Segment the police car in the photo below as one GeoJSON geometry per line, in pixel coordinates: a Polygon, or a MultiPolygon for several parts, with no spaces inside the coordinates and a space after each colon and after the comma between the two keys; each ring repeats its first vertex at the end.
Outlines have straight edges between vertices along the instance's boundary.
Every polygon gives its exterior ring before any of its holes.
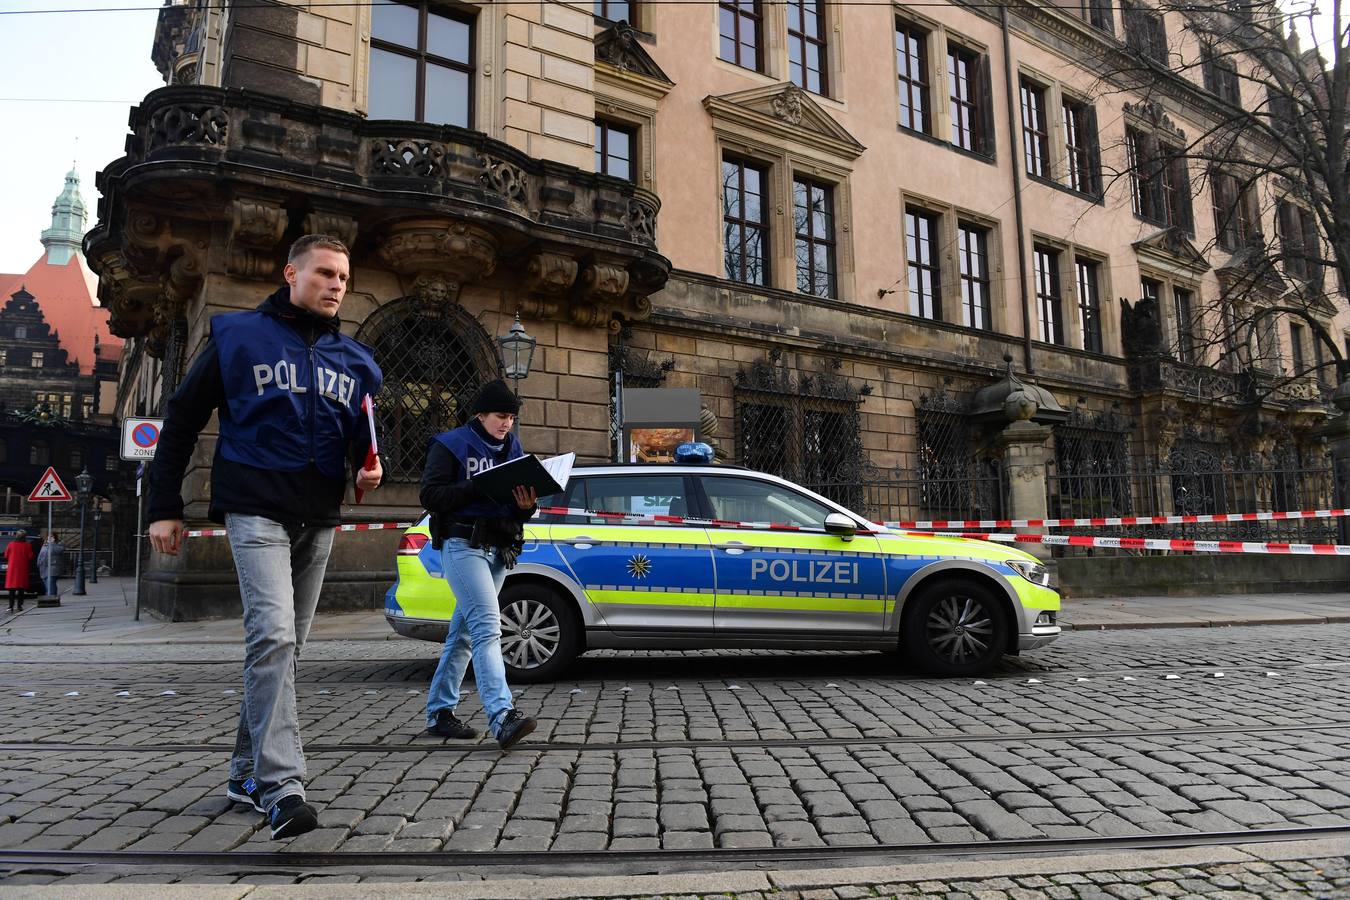
{"type": "MultiPolygon", "coordinates": [[[[754,648],[898,650],[911,668],[938,675],[975,675],[987,671],[1005,654],[1040,648],[1058,637],[1059,595],[1050,587],[1048,569],[1022,550],[984,542],[895,532],[783,478],[729,465],[597,465],[574,468],[564,493],[541,500],[541,505],[579,511],[674,516],[736,522],[739,526],[637,522],[579,515],[540,514],[525,525],[525,546],[500,595],[503,652],[510,681],[533,682],[554,680],[580,653],[599,648],[685,649],[754,648]]],[[[403,534],[397,553],[398,580],[386,594],[386,619],[400,635],[443,642],[455,604],[424,518],[403,534]]]]}

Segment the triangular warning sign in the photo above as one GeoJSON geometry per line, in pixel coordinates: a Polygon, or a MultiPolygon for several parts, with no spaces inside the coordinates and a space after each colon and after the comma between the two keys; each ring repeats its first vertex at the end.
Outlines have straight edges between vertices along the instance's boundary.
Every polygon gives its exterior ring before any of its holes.
{"type": "Polygon", "coordinates": [[[54,468],[49,466],[44,474],[28,497],[29,502],[60,502],[72,500],[72,496],[59,477],[54,468]]]}

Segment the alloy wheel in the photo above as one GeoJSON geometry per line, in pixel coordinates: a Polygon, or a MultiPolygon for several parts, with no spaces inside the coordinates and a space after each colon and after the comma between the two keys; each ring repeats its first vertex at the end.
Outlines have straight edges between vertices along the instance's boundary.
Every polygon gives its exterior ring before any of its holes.
{"type": "Polygon", "coordinates": [[[973,597],[959,594],[946,596],[934,604],[928,615],[926,626],[928,643],[935,656],[946,662],[954,664],[966,664],[982,659],[990,653],[995,627],[992,617],[981,601],[973,597]]]}
{"type": "Polygon", "coordinates": [[[561,638],[561,626],[554,612],[544,603],[530,598],[512,602],[501,608],[502,651],[505,664],[521,670],[537,668],[548,662],[557,651],[561,638]]]}

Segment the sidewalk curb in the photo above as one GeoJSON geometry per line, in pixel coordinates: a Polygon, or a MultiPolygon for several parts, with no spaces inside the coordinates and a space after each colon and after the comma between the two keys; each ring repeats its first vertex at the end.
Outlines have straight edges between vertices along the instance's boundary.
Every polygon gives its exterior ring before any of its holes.
{"type": "MultiPolygon", "coordinates": [[[[383,897],[439,897],[454,900],[520,900],[649,897],[655,895],[697,895],[792,891],[917,883],[927,881],[984,880],[1015,877],[1187,868],[1343,857],[1350,855],[1350,837],[1248,844],[1237,847],[1210,847],[1047,856],[1027,855],[847,868],[654,875],[518,878],[472,882],[369,882],[353,884],[245,885],[191,885],[191,893],[202,900],[270,900],[281,897],[344,900],[383,897]]],[[[5,888],[5,896],[38,900],[105,898],[165,898],[182,896],[188,885],[87,885],[60,886],[14,886],[5,888]]],[[[398,854],[391,853],[390,873],[409,874],[395,865],[398,854]]],[[[324,870],[314,875],[353,874],[346,870],[324,870]]],[[[284,854],[279,854],[279,864],[284,865],[284,854]]]]}

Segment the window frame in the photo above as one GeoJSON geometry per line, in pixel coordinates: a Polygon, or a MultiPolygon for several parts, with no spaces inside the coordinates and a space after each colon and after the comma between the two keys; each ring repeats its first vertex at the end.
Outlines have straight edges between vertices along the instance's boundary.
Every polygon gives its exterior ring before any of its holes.
{"type": "Polygon", "coordinates": [[[942,299],[941,256],[939,249],[941,242],[941,216],[933,211],[920,207],[910,205],[904,208],[904,219],[907,305],[906,311],[910,316],[942,322],[942,299]],[[911,235],[911,222],[927,225],[928,262],[923,261],[919,252],[924,239],[918,235],[917,230],[911,235]],[[916,277],[921,288],[923,273],[930,275],[930,292],[925,296],[921,291],[917,298],[914,291],[916,277]],[[909,253],[912,240],[916,256],[909,253]],[[924,308],[925,300],[928,306],[926,314],[924,308]]]}
{"type": "Polygon", "coordinates": [[[723,263],[723,274],[729,281],[763,287],[771,287],[773,283],[772,248],[772,233],[768,217],[771,198],[769,191],[771,166],[739,155],[723,152],[721,160],[722,181],[723,263]],[[739,191],[742,198],[745,193],[745,172],[747,168],[758,174],[760,183],[760,222],[744,218],[745,203],[741,199],[740,206],[743,215],[739,218],[728,215],[727,211],[725,171],[728,164],[737,166],[739,191]],[[745,270],[746,228],[753,227],[758,230],[760,241],[761,281],[752,281],[728,273],[727,260],[729,249],[727,245],[728,227],[732,225],[738,225],[741,229],[740,249],[741,275],[745,270]]]}
{"type": "Polygon", "coordinates": [[[989,227],[957,219],[957,237],[958,274],[961,290],[962,322],[964,327],[987,331],[993,331],[992,284],[989,247],[991,231],[989,227]],[[969,262],[980,259],[984,275],[980,277],[969,271],[969,262]],[[978,245],[978,252],[973,252],[966,235],[973,237],[978,245]],[[977,303],[971,298],[977,286],[982,299],[977,303]],[[983,323],[972,321],[982,317],[983,323]]]}
{"type": "Polygon", "coordinates": [[[1296,378],[1305,375],[1306,362],[1305,343],[1304,333],[1308,330],[1306,326],[1291,319],[1289,323],[1289,335],[1291,354],[1291,375],[1296,378]]]}
{"type": "Polygon", "coordinates": [[[793,224],[794,242],[794,256],[796,260],[796,292],[828,299],[838,299],[837,215],[835,197],[835,185],[794,172],[792,178],[794,220],[793,224]],[[815,235],[815,216],[809,212],[813,209],[816,191],[820,192],[825,202],[828,227],[828,236],[815,235]],[[824,247],[828,268],[823,274],[825,278],[824,293],[818,292],[816,282],[819,273],[816,268],[815,251],[816,247],[824,247]],[[806,189],[808,199],[805,234],[800,230],[797,220],[799,186],[806,189]],[[804,242],[807,248],[807,276],[808,290],[802,290],[802,277],[801,248],[804,242]]]}
{"type": "Polygon", "coordinates": [[[748,0],[749,11],[746,10],[747,3],[734,0],[718,0],[718,59],[733,65],[761,73],[765,71],[765,50],[764,46],[765,18],[762,0],[748,0]],[[749,22],[754,41],[754,65],[748,65],[742,59],[742,22],[749,22]],[[732,40],[735,50],[733,59],[727,59],[722,53],[722,41],[729,38],[732,40]],[[729,37],[723,30],[725,15],[730,15],[733,26],[732,33],[729,37]]]}
{"type": "Polygon", "coordinates": [[[1058,346],[1065,346],[1063,323],[1063,297],[1059,268],[1061,249],[1046,244],[1034,243],[1032,247],[1033,262],[1032,269],[1035,292],[1039,341],[1058,346]],[[1041,259],[1047,260],[1048,265],[1042,266],[1041,259]]]}
{"type": "Polygon", "coordinates": [[[933,136],[933,114],[931,102],[932,87],[929,66],[931,31],[911,21],[896,16],[895,23],[895,47],[899,96],[900,126],[912,132],[933,136]],[[913,102],[915,97],[919,97],[921,122],[919,126],[914,125],[913,102]],[[915,70],[919,71],[921,78],[917,79],[905,73],[915,70]],[[909,49],[910,42],[916,45],[915,53],[911,56],[909,49]],[[905,46],[902,51],[900,37],[903,33],[906,39],[905,46]],[[902,57],[906,64],[901,66],[902,57]]]}
{"type": "Polygon", "coordinates": [[[1215,222],[1216,244],[1222,249],[1233,252],[1245,246],[1257,229],[1256,217],[1253,208],[1252,184],[1246,184],[1235,174],[1211,168],[1210,173],[1211,199],[1215,222]]]}
{"type": "Polygon", "coordinates": [[[955,41],[948,41],[946,59],[947,63],[948,101],[951,122],[949,142],[954,146],[966,151],[986,155],[987,142],[985,116],[983,106],[983,55],[955,41]],[[960,74],[960,65],[965,65],[966,73],[963,79],[960,74]],[[965,95],[960,94],[960,87],[963,83],[966,87],[965,95]],[[968,136],[969,146],[961,140],[962,136],[968,136]],[[963,118],[967,121],[963,128],[961,122],[963,118]]]}
{"type": "Polygon", "coordinates": [[[1048,180],[1051,176],[1050,141],[1050,128],[1047,116],[1046,99],[1049,92],[1045,86],[1024,75],[1019,78],[1019,92],[1021,115],[1022,144],[1025,172],[1031,177],[1048,180]],[[1036,123],[1028,121],[1029,100],[1034,101],[1035,109],[1030,110],[1039,120],[1040,127],[1036,128],[1036,123]]]}
{"type": "MultiPolygon", "coordinates": [[[[369,44],[371,52],[379,50],[414,60],[416,72],[413,121],[430,124],[457,124],[453,123],[428,123],[425,114],[425,93],[426,69],[428,62],[467,74],[466,105],[466,121],[462,127],[473,129],[477,121],[475,100],[478,62],[477,33],[477,16],[454,7],[442,6],[427,0],[391,0],[391,4],[412,8],[418,10],[418,48],[413,48],[393,43],[376,37],[374,33],[373,14],[369,44]],[[431,14],[459,22],[468,26],[468,62],[461,62],[429,53],[427,49],[428,18],[431,14]]],[[[372,98],[369,81],[372,65],[368,60],[366,108],[369,112],[372,98]]]]}
{"type": "Polygon", "coordinates": [[[827,4],[824,0],[786,0],[788,68],[789,80],[804,90],[825,97],[830,97],[829,62],[827,4]],[[809,70],[806,60],[808,46],[818,47],[818,71],[819,81],[818,90],[809,86],[809,70]],[[817,37],[813,37],[806,32],[805,25],[808,4],[815,7],[817,37]],[[792,55],[794,43],[799,47],[800,62],[793,64],[792,55]],[[794,64],[801,68],[801,82],[791,75],[794,64]],[[794,13],[797,21],[794,28],[794,13]]]}
{"type": "Polygon", "coordinates": [[[593,120],[596,128],[596,138],[595,151],[597,163],[596,172],[637,184],[637,174],[640,170],[637,150],[639,145],[639,130],[637,126],[598,114],[593,120]],[[629,156],[627,163],[629,167],[629,176],[616,175],[608,171],[608,148],[611,131],[624,134],[628,138],[629,156]]]}
{"type": "Polygon", "coordinates": [[[617,22],[625,21],[630,25],[636,27],[638,23],[638,0],[593,0],[593,16],[608,22],[617,22]],[[626,7],[631,17],[616,18],[609,14],[611,6],[621,6],[626,7]]]}
{"type": "Polygon", "coordinates": [[[1062,94],[1060,106],[1064,124],[1065,172],[1067,188],[1096,199],[1103,196],[1099,141],[1095,107],[1089,102],[1062,94]]]}
{"type": "Polygon", "coordinates": [[[1176,344],[1178,361],[1190,365],[1198,365],[1199,351],[1196,341],[1194,291],[1188,287],[1181,287],[1174,284],[1170,287],[1174,319],[1176,323],[1176,344]]]}
{"type": "Polygon", "coordinates": [[[1080,255],[1074,255],[1075,293],[1081,340],[1081,349],[1089,352],[1104,353],[1101,314],[1101,288],[1100,279],[1102,264],[1100,260],[1080,255]]]}
{"type": "Polygon", "coordinates": [[[1168,51],[1166,41],[1166,28],[1164,19],[1160,11],[1156,11],[1134,0],[1122,0],[1121,4],[1126,46],[1147,58],[1165,67],[1168,63],[1168,51]]]}
{"type": "Polygon", "coordinates": [[[1203,87],[1222,101],[1242,108],[1240,81],[1236,68],[1218,55],[1211,44],[1201,44],[1201,62],[1203,87]]]}

